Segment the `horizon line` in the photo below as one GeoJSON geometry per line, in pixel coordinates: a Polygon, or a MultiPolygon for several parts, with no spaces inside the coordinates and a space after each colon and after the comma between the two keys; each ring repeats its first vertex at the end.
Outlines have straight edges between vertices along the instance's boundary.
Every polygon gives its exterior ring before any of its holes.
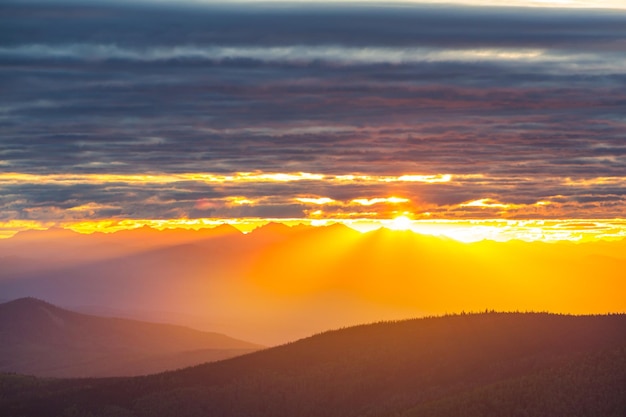
{"type": "Polygon", "coordinates": [[[618,241],[626,238],[626,218],[599,219],[595,218],[549,219],[513,219],[493,218],[471,219],[415,219],[402,215],[392,219],[370,219],[366,218],[352,219],[331,218],[323,219],[299,218],[249,218],[143,219],[112,219],[51,221],[47,222],[23,220],[14,220],[0,223],[0,240],[12,238],[20,232],[33,231],[45,231],[53,229],[69,230],[80,234],[89,235],[96,233],[111,234],[122,231],[138,230],[146,227],[158,231],[186,230],[190,231],[209,230],[225,225],[232,226],[244,235],[269,224],[281,224],[291,228],[300,226],[311,227],[326,227],[339,224],[361,233],[366,233],[382,229],[394,231],[410,231],[416,234],[450,239],[464,243],[487,241],[505,242],[509,241],[542,242],[561,242],[618,241]]]}

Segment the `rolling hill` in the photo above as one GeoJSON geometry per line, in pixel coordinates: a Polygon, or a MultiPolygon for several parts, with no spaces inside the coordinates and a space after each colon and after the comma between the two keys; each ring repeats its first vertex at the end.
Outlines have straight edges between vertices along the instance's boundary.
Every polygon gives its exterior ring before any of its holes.
{"type": "Polygon", "coordinates": [[[202,332],[180,326],[150,323],[124,319],[98,317],[68,311],[34,298],[24,298],[0,304],[0,371],[58,377],[131,376],[158,372],[226,358],[260,349],[261,346],[235,339],[216,333],[202,332]]]}
{"type": "Polygon", "coordinates": [[[226,360],[147,377],[79,380],[47,380],[11,375],[0,378],[1,406],[9,416],[66,415],[79,416],[275,416],[322,416],[326,417],[375,416],[383,417],[454,416],[624,416],[626,404],[626,315],[592,316],[571,316],[536,313],[482,313],[363,325],[324,333],[289,344],[226,360]]]}

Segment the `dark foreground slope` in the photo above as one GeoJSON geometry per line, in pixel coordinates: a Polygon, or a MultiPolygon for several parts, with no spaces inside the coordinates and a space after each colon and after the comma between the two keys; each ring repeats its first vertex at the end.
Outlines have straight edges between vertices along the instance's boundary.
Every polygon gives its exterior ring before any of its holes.
{"type": "Polygon", "coordinates": [[[227,360],[154,376],[120,379],[52,381],[6,375],[3,379],[1,409],[14,416],[65,415],[107,416],[353,416],[624,416],[626,412],[626,316],[561,316],[545,314],[522,314],[486,313],[375,324],[329,332],[286,345],[227,360]]]}
{"type": "Polygon", "coordinates": [[[23,298],[0,305],[0,372],[14,372],[44,376],[70,377],[87,376],[129,376],[160,372],[227,358],[260,349],[262,347],[220,334],[198,331],[185,327],[87,315],[72,312],[33,298],[23,298]]]}

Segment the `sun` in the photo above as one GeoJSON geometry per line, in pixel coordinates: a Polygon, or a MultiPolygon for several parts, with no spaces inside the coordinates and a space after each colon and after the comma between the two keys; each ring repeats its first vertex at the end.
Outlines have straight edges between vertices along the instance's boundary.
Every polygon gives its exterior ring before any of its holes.
{"type": "Polygon", "coordinates": [[[412,225],[412,220],[405,216],[398,216],[391,221],[388,227],[393,230],[407,230],[411,229],[412,225]]]}

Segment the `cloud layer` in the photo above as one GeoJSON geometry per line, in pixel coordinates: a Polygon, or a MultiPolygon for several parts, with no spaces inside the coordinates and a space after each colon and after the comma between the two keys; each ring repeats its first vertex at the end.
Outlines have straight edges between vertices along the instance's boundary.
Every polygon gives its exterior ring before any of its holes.
{"type": "Polygon", "coordinates": [[[5,2],[0,7],[0,73],[2,96],[0,107],[0,221],[61,221],[66,219],[220,217],[390,218],[404,213],[416,218],[619,218],[626,210],[626,12],[479,8],[403,5],[386,6],[258,5],[135,5],[5,2]]]}

